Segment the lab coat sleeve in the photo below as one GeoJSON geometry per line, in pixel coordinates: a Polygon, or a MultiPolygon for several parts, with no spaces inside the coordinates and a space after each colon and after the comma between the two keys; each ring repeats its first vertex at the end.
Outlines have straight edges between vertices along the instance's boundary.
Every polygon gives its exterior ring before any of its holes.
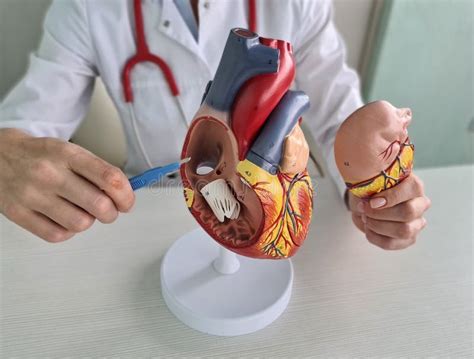
{"type": "Polygon", "coordinates": [[[360,88],[358,76],[355,71],[347,67],[345,60],[345,46],[332,21],[332,3],[328,0],[302,2],[301,24],[300,29],[295,39],[294,54],[296,62],[296,84],[297,88],[306,92],[310,99],[311,109],[304,115],[304,120],[326,161],[328,170],[342,196],[344,195],[346,187],[336,167],[334,155],[334,141],[336,133],[341,123],[355,110],[363,105],[360,93],[360,88]]]}
{"type": "Polygon", "coordinates": [[[48,136],[69,139],[84,117],[90,102],[94,81],[96,74],[94,53],[88,26],[85,2],[81,0],[71,0],[67,1],[55,0],[46,15],[42,40],[36,53],[31,54],[29,67],[25,75],[6,97],[0,105],[0,128],[16,128],[21,129],[35,136],[48,136]]]}

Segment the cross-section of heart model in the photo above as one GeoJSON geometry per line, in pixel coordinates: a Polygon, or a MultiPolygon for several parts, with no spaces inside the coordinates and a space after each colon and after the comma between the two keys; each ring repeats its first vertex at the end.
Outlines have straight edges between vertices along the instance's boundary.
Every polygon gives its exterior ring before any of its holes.
{"type": "Polygon", "coordinates": [[[208,84],[201,105],[190,126],[182,150],[182,158],[191,158],[189,162],[183,164],[180,168],[186,203],[192,214],[209,235],[226,248],[239,254],[255,258],[279,259],[293,256],[306,239],[312,212],[313,189],[307,168],[309,150],[300,125],[302,115],[309,106],[308,96],[302,92],[289,90],[296,74],[291,44],[281,40],[267,39],[245,29],[233,29],[230,33],[219,65],[214,80],[208,84]]]}

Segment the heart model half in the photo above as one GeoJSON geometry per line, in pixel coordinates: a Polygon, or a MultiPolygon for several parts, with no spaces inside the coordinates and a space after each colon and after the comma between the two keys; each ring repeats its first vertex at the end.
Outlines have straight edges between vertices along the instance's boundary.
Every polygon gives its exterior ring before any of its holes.
{"type": "Polygon", "coordinates": [[[192,157],[190,161],[180,166],[186,203],[192,214],[209,235],[226,248],[241,255],[257,258],[277,259],[290,257],[296,252],[306,238],[312,213],[312,185],[306,169],[298,173],[285,173],[280,170],[280,165],[285,148],[285,140],[301,119],[301,115],[309,106],[308,98],[303,92],[289,91],[295,72],[291,45],[285,41],[260,38],[255,33],[242,29],[233,29],[230,33],[214,80],[207,86],[202,105],[195,116],[186,136],[182,151],[182,158],[192,157]]]}

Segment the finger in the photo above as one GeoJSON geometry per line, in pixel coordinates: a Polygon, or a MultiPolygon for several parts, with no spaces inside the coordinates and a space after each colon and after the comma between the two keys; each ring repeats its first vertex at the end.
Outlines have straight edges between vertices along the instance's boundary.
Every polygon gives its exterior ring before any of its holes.
{"type": "Polygon", "coordinates": [[[58,190],[58,194],[62,197],[81,208],[103,223],[112,223],[118,216],[118,211],[113,201],[109,196],[94,185],[83,178],[71,173],[66,179],[63,184],[58,190]]]}
{"type": "Polygon", "coordinates": [[[365,233],[365,226],[363,221],[361,215],[355,214],[357,213],[352,213],[352,218],[353,222],[358,229],[362,232],[365,233]]]}
{"type": "Polygon", "coordinates": [[[45,198],[38,198],[33,206],[30,208],[44,215],[64,228],[72,232],[78,233],[86,230],[91,227],[94,222],[94,218],[89,214],[68,201],[60,197],[49,198],[43,197],[45,198]]]}
{"type": "Polygon", "coordinates": [[[404,249],[412,245],[416,242],[416,238],[404,239],[396,239],[385,236],[374,232],[366,227],[366,237],[369,242],[385,250],[399,250],[404,249]]]}
{"type": "Polygon", "coordinates": [[[418,197],[392,207],[381,209],[372,209],[368,204],[364,204],[364,212],[367,217],[380,220],[400,222],[409,222],[414,220],[422,216],[425,211],[430,207],[431,203],[428,197],[422,196],[424,197],[418,197]]]}
{"type": "Polygon", "coordinates": [[[72,171],[84,177],[106,193],[113,201],[117,209],[122,212],[127,212],[132,208],[135,196],[127,178],[121,170],[87,151],[83,150],[77,152],[70,157],[68,163],[72,171]]]}
{"type": "Polygon", "coordinates": [[[419,233],[426,225],[426,220],[422,217],[414,220],[410,222],[403,222],[383,221],[374,219],[367,217],[366,222],[366,228],[370,229],[372,232],[392,238],[399,239],[405,239],[416,238],[419,233]]]}
{"type": "Polygon", "coordinates": [[[72,237],[75,233],[67,230],[43,215],[18,205],[13,205],[6,207],[4,213],[6,217],[28,231],[45,240],[52,243],[62,242],[72,237]]]}
{"type": "Polygon", "coordinates": [[[375,209],[388,208],[407,201],[411,199],[416,197],[420,197],[424,195],[424,186],[421,180],[415,175],[411,174],[407,178],[397,185],[391,188],[373,196],[369,201],[371,208],[375,209]]]}
{"type": "Polygon", "coordinates": [[[348,192],[348,199],[349,209],[353,212],[359,213],[360,214],[365,213],[364,210],[364,203],[366,203],[366,199],[365,201],[360,198],[355,196],[350,192],[348,192]]]}

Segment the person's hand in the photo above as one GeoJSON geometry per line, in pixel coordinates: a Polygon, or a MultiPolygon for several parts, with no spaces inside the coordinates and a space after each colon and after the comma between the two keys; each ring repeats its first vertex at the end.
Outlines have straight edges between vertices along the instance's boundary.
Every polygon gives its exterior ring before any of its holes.
{"type": "Polygon", "coordinates": [[[360,199],[356,197],[349,192],[349,207],[352,212],[352,219],[357,228],[364,232],[368,241],[377,246],[387,250],[393,250],[404,249],[415,243],[417,237],[420,232],[426,225],[426,220],[423,216],[426,211],[430,206],[431,202],[429,198],[425,196],[423,182],[413,173],[399,184],[372,197],[369,201],[360,199]]]}
{"type": "Polygon", "coordinates": [[[119,212],[128,212],[133,205],[135,197],[127,179],[121,170],[111,165],[79,146],[53,138],[36,138],[14,129],[0,129],[0,212],[12,221],[48,242],[59,242],[69,239],[75,234],[89,228],[97,218],[101,223],[112,223],[117,217],[119,212]]]}

